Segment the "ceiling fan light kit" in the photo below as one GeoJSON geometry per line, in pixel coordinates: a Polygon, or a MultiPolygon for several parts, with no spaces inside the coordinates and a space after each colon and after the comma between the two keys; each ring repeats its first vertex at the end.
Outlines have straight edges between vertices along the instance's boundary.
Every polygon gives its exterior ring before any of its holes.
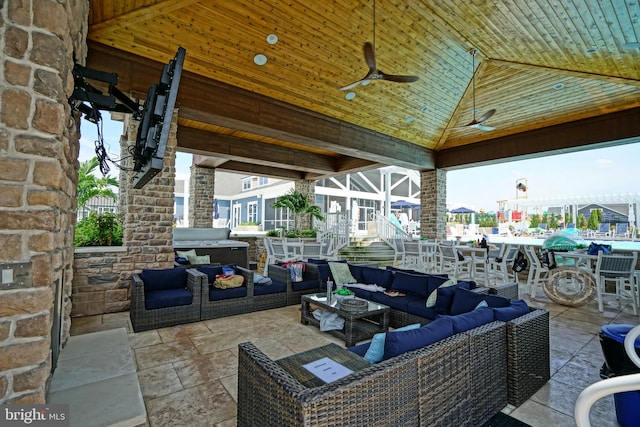
{"type": "Polygon", "coordinates": [[[338,88],[343,91],[352,89],[360,85],[366,86],[373,80],[385,80],[400,83],[405,83],[414,82],[420,79],[416,76],[402,75],[395,75],[387,74],[377,68],[375,54],[376,20],[376,1],[374,0],[373,5],[373,43],[367,42],[365,43],[363,48],[365,61],[369,69],[367,75],[363,78],[348,85],[338,88]]]}

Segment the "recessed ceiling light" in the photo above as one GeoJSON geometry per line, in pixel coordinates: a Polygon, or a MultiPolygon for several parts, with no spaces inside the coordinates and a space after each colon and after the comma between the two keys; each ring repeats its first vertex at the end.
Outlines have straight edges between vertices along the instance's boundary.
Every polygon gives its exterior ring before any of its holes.
{"type": "Polygon", "coordinates": [[[271,34],[267,36],[266,40],[268,44],[273,45],[277,43],[278,42],[278,38],[277,35],[273,34],[271,34]]]}
{"type": "Polygon", "coordinates": [[[566,86],[562,83],[555,83],[557,84],[553,85],[553,89],[558,90],[562,89],[566,86]]]}
{"type": "Polygon", "coordinates": [[[420,112],[424,113],[428,110],[427,106],[424,106],[420,108],[420,112]]]}
{"type": "Polygon", "coordinates": [[[640,48],[640,42],[628,42],[630,43],[625,43],[622,47],[625,49],[635,49],[640,48]]]}
{"type": "Polygon", "coordinates": [[[412,116],[407,117],[405,120],[407,123],[411,123],[416,119],[412,116]]]}
{"type": "Polygon", "coordinates": [[[345,97],[347,100],[351,100],[355,98],[356,97],[356,93],[354,92],[348,92],[345,96],[345,97]]]}
{"type": "Polygon", "coordinates": [[[260,66],[264,65],[267,61],[267,57],[264,55],[262,54],[258,54],[254,56],[254,63],[260,66]]]}
{"type": "Polygon", "coordinates": [[[587,48],[586,51],[588,53],[594,53],[598,51],[598,48],[596,47],[589,47],[591,48],[587,48]]]}

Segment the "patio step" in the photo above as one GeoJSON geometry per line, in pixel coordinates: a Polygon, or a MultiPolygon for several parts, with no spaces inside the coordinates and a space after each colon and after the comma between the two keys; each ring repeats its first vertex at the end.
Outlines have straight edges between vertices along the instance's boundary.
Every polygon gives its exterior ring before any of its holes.
{"type": "Polygon", "coordinates": [[[97,426],[143,426],[147,420],[145,407],[136,371],[136,367],[125,328],[115,329],[70,337],[61,353],[48,390],[47,403],[69,404],[70,427],[97,426]]]}
{"type": "Polygon", "coordinates": [[[385,243],[380,241],[371,241],[365,243],[363,240],[358,242],[340,250],[339,253],[340,259],[357,262],[376,262],[381,267],[393,264],[394,254],[394,250],[385,243]]]}

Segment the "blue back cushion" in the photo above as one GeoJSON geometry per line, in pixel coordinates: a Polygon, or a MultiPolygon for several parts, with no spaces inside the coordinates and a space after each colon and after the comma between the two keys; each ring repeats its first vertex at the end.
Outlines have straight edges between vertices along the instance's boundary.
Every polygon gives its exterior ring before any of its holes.
{"type": "Polygon", "coordinates": [[[510,300],[504,297],[494,295],[482,294],[468,290],[459,287],[455,287],[453,299],[451,306],[450,314],[455,315],[465,313],[472,310],[482,301],[486,301],[489,307],[506,307],[510,305],[510,300]]]}
{"type": "Polygon", "coordinates": [[[443,317],[447,317],[451,320],[453,327],[453,333],[455,334],[467,331],[490,322],[494,321],[494,315],[493,310],[489,307],[480,307],[469,312],[453,316],[439,316],[439,318],[443,317]]]}
{"type": "Polygon", "coordinates": [[[363,283],[368,284],[373,284],[389,289],[393,281],[394,276],[392,271],[384,269],[368,267],[368,268],[363,269],[363,283]]]}
{"type": "Polygon", "coordinates": [[[157,270],[151,269],[143,269],[140,276],[144,284],[145,293],[149,291],[158,290],[174,289],[185,288],[187,279],[186,269],[182,267],[177,268],[157,270]]]}
{"type": "Polygon", "coordinates": [[[384,355],[382,361],[396,356],[428,345],[453,335],[453,326],[450,319],[446,317],[442,317],[428,324],[417,329],[399,332],[388,332],[385,339],[384,355]]]}
{"type": "Polygon", "coordinates": [[[394,277],[391,288],[396,291],[403,293],[426,297],[428,296],[428,286],[427,288],[428,275],[424,274],[414,274],[396,271],[394,277]]]}
{"type": "Polygon", "coordinates": [[[529,307],[525,301],[521,300],[513,300],[509,306],[505,307],[501,307],[493,308],[494,316],[496,320],[507,322],[530,312],[529,307]]]}
{"type": "Polygon", "coordinates": [[[215,281],[216,275],[218,275],[222,274],[222,266],[218,266],[208,267],[200,266],[196,268],[199,271],[206,274],[208,278],[208,283],[211,284],[215,281]]]}
{"type": "Polygon", "coordinates": [[[449,280],[448,275],[449,274],[444,274],[442,275],[427,275],[427,295],[431,295],[431,293],[444,283],[449,280]]]}
{"type": "Polygon", "coordinates": [[[360,266],[349,264],[349,269],[351,273],[352,277],[356,279],[357,283],[365,283],[363,277],[363,270],[369,267],[360,266]]]}
{"type": "MultiPolygon", "coordinates": [[[[371,341],[370,345],[363,357],[372,364],[380,362],[382,360],[384,353],[384,349],[386,338],[387,333],[383,332],[375,334],[371,341]]],[[[397,332],[410,330],[419,328],[421,324],[417,323],[415,324],[411,324],[397,329],[392,332],[397,332]]]]}
{"type": "Polygon", "coordinates": [[[193,295],[187,290],[183,288],[178,289],[170,289],[145,291],[145,307],[147,310],[185,305],[190,305],[193,300],[193,295]]]}
{"type": "Polygon", "coordinates": [[[437,297],[436,302],[433,308],[437,314],[450,314],[451,308],[456,287],[461,287],[468,290],[469,282],[457,282],[459,283],[455,286],[446,287],[442,288],[442,287],[437,288],[437,297]]]}

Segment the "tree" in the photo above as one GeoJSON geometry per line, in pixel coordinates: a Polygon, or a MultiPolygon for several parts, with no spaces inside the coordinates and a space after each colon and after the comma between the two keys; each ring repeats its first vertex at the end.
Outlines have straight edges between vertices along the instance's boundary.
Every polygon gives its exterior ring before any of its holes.
{"type": "Polygon", "coordinates": [[[537,228],[538,227],[540,223],[540,219],[539,215],[535,214],[531,216],[529,227],[533,228],[537,228]]]}
{"type": "Polygon", "coordinates": [[[320,220],[324,220],[320,206],[309,204],[308,195],[297,191],[295,189],[291,189],[288,193],[282,196],[278,197],[272,205],[273,208],[286,208],[294,213],[294,228],[298,229],[301,222],[302,215],[309,215],[320,220]]]}
{"type": "Polygon", "coordinates": [[[593,230],[598,230],[599,226],[599,224],[601,221],[601,211],[598,209],[593,209],[592,211],[591,209],[591,214],[589,217],[588,221],[587,228],[593,230]]]}
{"type": "Polygon", "coordinates": [[[117,202],[117,195],[110,187],[119,187],[119,182],[114,178],[109,176],[100,178],[93,174],[99,163],[97,157],[93,158],[81,163],[78,173],[78,193],[77,198],[78,208],[84,208],[91,198],[100,196],[109,198],[117,202]]]}

